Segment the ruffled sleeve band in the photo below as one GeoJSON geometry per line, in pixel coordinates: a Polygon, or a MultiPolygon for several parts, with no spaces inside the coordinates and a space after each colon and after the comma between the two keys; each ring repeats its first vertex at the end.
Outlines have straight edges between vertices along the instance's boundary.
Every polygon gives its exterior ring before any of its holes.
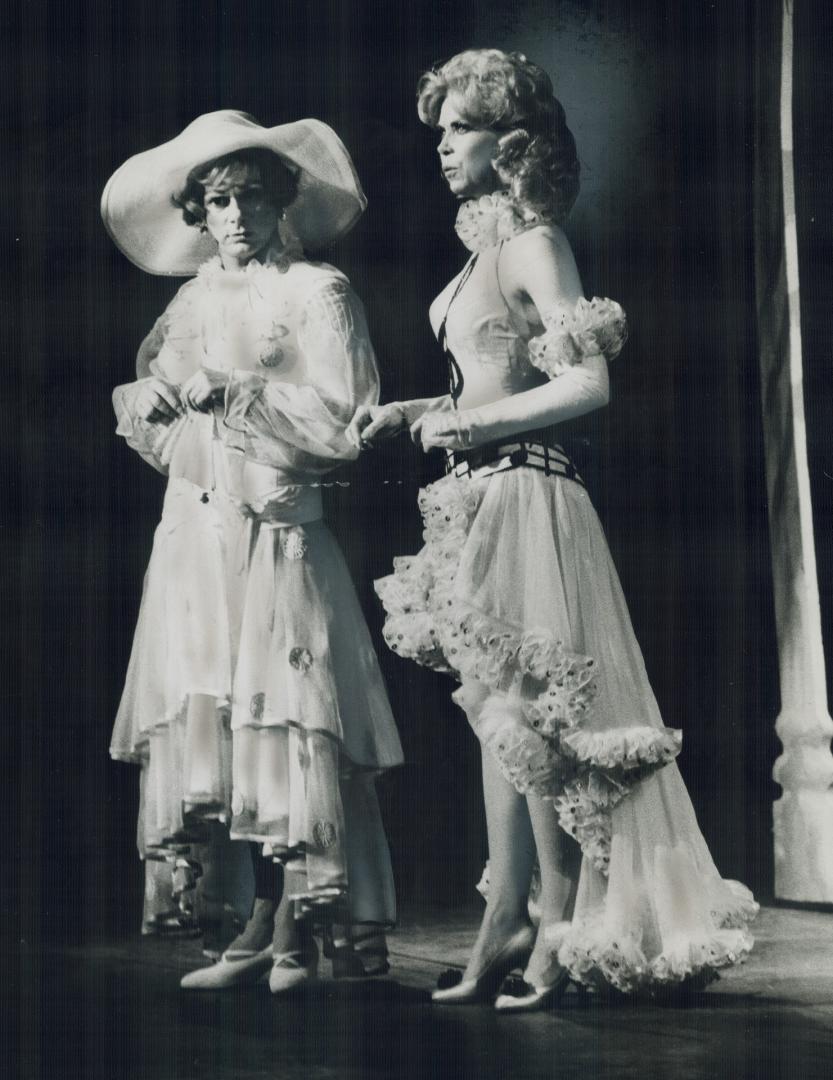
{"type": "Polygon", "coordinates": [[[609,299],[595,297],[589,301],[581,297],[572,311],[559,310],[541,314],[546,331],[528,342],[531,363],[552,378],[559,376],[589,358],[602,356],[609,362],[618,355],[627,339],[627,321],[624,311],[618,303],[609,299]]]}

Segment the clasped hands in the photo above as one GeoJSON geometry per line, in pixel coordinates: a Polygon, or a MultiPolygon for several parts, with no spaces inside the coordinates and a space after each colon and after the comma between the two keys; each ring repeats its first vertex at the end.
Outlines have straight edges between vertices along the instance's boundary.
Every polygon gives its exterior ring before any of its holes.
{"type": "Polygon", "coordinates": [[[190,377],[183,385],[177,386],[158,376],[152,377],[143,384],[136,398],[136,413],[147,422],[167,424],[172,422],[188,408],[205,413],[223,399],[228,381],[228,373],[219,370],[203,368],[190,377]]]}
{"type": "Polygon", "coordinates": [[[462,450],[472,447],[471,434],[464,420],[465,414],[450,410],[427,410],[410,424],[404,407],[396,402],[382,406],[362,406],[356,412],[346,432],[347,441],[359,449],[370,449],[376,442],[394,437],[408,429],[413,442],[421,446],[424,451],[435,449],[462,450]]]}

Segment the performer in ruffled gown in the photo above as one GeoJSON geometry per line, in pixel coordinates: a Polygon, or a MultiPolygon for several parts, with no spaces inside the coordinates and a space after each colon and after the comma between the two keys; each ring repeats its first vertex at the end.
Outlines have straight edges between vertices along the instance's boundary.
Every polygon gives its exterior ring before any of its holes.
{"type": "Polygon", "coordinates": [[[155,536],[128,674],[112,742],[112,756],[142,765],[140,850],[175,860],[206,820],[227,823],[232,839],[254,841],[268,856],[256,865],[257,897],[249,924],[216,966],[185,977],[186,987],[216,987],[258,979],[271,965],[271,989],[282,990],[314,975],[318,956],[306,917],[326,909],[329,920],[374,926],[364,958],[379,971],[386,965],[383,928],[396,918],[391,867],[373,782],[377,773],[401,762],[401,749],[371,641],[341,551],[322,520],[321,479],[357,453],[344,436],[355,407],[378,400],[378,376],[362,306],[339,270],[305,259],[302,244],[314,249],[348,231],[366,204],[346,150],[329,127],[311,119],[266,130],[242,113],[224,111],[200,117],[172,141],[129,160],[110,180],[103,198],[103,217],[118,246],[137,264],[153,273],[196,274],[177,293],[139,354],[146,375],[114,392],[119,434],[168,479],[163,515],[155,536]],[[282,876],[271,872],[273,858],[284,867],[282,876]]]}
{"type": "Polygon", "coordinates": [[[574,141],[547,74],[518,54],[472,49],[424,76],[419,88],[419,117],[440,132],[439,161],[451,191],[463,201],[455,227],[471,259],[431,306],[431,323],[449,359],[452,390],[446,397],[359,409],[349,433],[358,446],[408,428],[425,449],[441,448],[448,454],[448,474],[419,494],[426,546],[415,556],[395,559],[394,573],[376,584],[387,613],[384,638],[399,655],[453,675],[462,683],[454,695],[481,741],[490,862],[487,909],[462,982],[435,990],[435,1001],[462,1002],[487,999],[513,965],[526,962],[524,980],[497,998],[501,1010],[533,1009],[560,995],[570,979],[629,991],[697,976],[703,981],[742,958],[752,945],[746,926],[757,906],[745,886],[721,879],[704,842],[675,762],[682,736],[662,722],[601,527],[581,478],[559,444],[559,424],[608,403],[607,363],[618,354],[627,336],[624,312],[613,300],[585,299],[568,241],[560,227],[576,197],[579,170],[574,141]],[[539,926],[528,923],[529,888],[536,862],[540,871],[539,926]]]}

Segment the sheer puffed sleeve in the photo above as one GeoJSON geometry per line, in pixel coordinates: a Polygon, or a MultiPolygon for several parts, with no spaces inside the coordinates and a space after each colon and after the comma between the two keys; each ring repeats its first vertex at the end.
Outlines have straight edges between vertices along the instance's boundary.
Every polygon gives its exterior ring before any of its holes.
{"type": "Polygon", "coordinates": [[[224,423],[231,433],[229,441],[242,449],[246,456],[260,463],[289,471],[321,474],[357,456],[358,451],[348,443],[344,433],[357,407],[378,402],[379,380],[363,308],[345,279],[332,277],[314,285],[304,298],[298,332],[298,345],[304,361],[305,385],[265,379],[255,373],[232,370],[227,387],[224,423]]]}
{"type": "Polygon", "coordinates": [[[142,342],[137,353],[136,362],[136,373],[137,379],[143,379],[156,373],[154,369],[154,362],[160,353],[165,342],[167,323],[167,313],[157,319],[151,331],[142,342]]]}
{"type": "Polygon", "coordinates": [[[185,422],[184,414],[169,422],[151,422],[138,415],[136,408],[137,398],[146,384],[156,378],[164,378],[158,363],[158,357],[165,343],[167,320],[167,312],[158,319],[139,348],[136,361],[137,381],[115,387],[113,393],[113,404],[117,419],[116,433],[124,437],[128,445],[146,461],[163,474],[167,474],[171,453],[185,422]]]}

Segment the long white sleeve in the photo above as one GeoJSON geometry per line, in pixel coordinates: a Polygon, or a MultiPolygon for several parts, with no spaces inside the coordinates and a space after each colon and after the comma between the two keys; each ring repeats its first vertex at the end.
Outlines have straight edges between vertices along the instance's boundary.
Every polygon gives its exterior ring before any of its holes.
{"type": "Polygon", "coordinates": [[[313,288],[306,302],[297,341],[304,358],[306,385],[268,380],[256,374],[240,370],[232,370],[226,392],[224,424],[230,431],[230,441],[238,445],[241,434],[244,455],[260,463],[289,471],[323,473],[342,462],[354,459],[358,452],[345,438],[345,430],[357,407],[378,402],[379,385],[377,369],[362,305],[346,282],[335,278],[313,288]]]}
{"type": "Polygon", "coordinates": [[[192,286],[190,281],[178,290],[176,295],[139,346],[136,359],[136,381],[115,387],[112,398],[117,420],[116,434],[123,436],[127,444],[147,462],[163,474],[167,474],[172,450],[186,423],[184,414],[169,422],[160,421],[152,422],[140,416],[136,409],[136,401],[144,386],[154,378],[161,377],[170,382],[170,378],[160,369],[158,358],[166,339],[168,314],[192,286]]]}
{"type": "Polygon", "coordinates": [[[544,315],[545,332],[528,343],[531,363],[550,376],[550,382],[479,407],[425,418],[420,435],[425,446],[440,446],[452,449],[464,449],[567,421],[607,404],[609,397],[607,362],[618,354],[627,336],[625,314],[616,302],[595,298],[591,301],[580,298],[571,312],[560,307],[544,315]]]}
{"type": "Polygon", "coordinates": [[[609,383],[606,359],[600,355],[589,358],[546,384],[477,408],[461,411],[457,417],[463,443],[472,447],[532,430],[551,426],[577,417],[606,405],[609,399],[609,383]]]}

